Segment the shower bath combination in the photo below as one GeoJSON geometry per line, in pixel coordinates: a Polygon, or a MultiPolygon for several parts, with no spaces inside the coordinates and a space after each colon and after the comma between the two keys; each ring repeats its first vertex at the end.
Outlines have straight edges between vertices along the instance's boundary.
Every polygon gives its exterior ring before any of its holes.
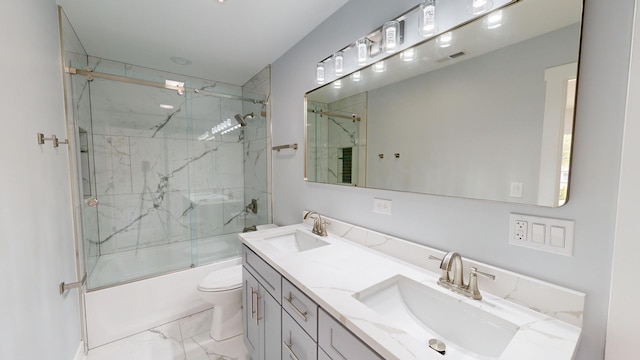
{"type": "Polygon", "coordinates": [[[246,119],[250,119],[254,118],[254,114],[253,112],[242,116],[241,114],[237,114],[234,116],[236,121],[237,121],[240,126],[243,127],[247,125],[246,119]]]}

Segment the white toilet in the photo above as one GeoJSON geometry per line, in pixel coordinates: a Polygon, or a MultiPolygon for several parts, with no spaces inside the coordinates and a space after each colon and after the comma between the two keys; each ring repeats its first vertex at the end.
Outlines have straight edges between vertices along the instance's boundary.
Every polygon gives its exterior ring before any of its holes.
{"type": "Polygon", "coordinates": [[[203,300],[213,305],[213,315],[211,328],[209,334],[214,341],[215,353],[231,357],[240,358],[247,352],[242,339],[242,265],[240,264],[211,272],[197,286],[198,291],[203,300]]]}

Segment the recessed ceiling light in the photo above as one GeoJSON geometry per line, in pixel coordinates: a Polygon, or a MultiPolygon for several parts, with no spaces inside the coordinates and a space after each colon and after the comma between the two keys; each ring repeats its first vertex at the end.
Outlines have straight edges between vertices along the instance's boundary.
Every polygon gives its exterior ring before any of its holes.
{"type": "Polygon", "coordinates": [[[191,65],[192,63],[192,61],[188,59],[176,56],[170,58],[172,62],[173,62],[179,65],[191,65]]]}
{"type": "Polygon", "coordinates": [[[174,109],[174,106],[166,104],[160,104],[159,106],[164,109],[174,109]]]}
{"type": "Polygon", "coordinates": [[[219,3],[223,3],[226,1],[224,0],[218,0],[219,3]]]}

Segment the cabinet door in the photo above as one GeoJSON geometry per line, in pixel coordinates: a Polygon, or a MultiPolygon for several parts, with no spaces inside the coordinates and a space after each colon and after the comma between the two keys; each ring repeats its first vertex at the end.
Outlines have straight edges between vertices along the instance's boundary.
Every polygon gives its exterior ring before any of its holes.
{"type": "Polygon", "coordinates": [[[265,289],[261,287],[260,292],[260,299],[259,318],[264,357],[262,359],[266,360],[279,359],[281,358],[281,306],[265,289]]]}
{"type": "Polygon", "coordinates": [[[379,356],[342,325],[321,309],[319,313],[318,345],[329,355],[331,359],[338,360],[382,360],[382,357],[379,356]]]}
{"type": "Polygon", "coordinates": [[[266,359],[262,355],[260,341],[260,331],[258,319],[259,285],[256,279],[243,267],[243,331],[244,342],[251,356],[251,360],[262,360],[266,359]]]}

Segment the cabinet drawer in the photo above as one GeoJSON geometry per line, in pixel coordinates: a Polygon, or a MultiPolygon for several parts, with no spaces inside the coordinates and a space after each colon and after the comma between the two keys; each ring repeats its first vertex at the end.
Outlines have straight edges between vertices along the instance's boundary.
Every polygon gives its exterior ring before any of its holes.
{"type": "Polygon", "coordinates": [[[297,324],[287,312],[282,312],[282,359],[305,360],[317,360],[317,351],[318,351],[316,342],[297,324]]]}
{"type": "Polygon", "coordinates": [[[257,255],[243,244],[242,251],[243,263],[252,273],[268,292],[279,302],[281,298],[281,275],[257,255]]]}
{"type": "Polygon", "coordinates": [[[315,341],[317,341],[317,316],[318,308],[317,304],[298,289],[285,278],[282,278],[282,306],[289,314],[311,337],[315,341]]]}
{"type": "Polygon", "coordinates": [[[324,311],[325,310],[319,309],[319,316],[318,344],[332,360],[384,360],[378,355],[349,331],[324,311]]]}

